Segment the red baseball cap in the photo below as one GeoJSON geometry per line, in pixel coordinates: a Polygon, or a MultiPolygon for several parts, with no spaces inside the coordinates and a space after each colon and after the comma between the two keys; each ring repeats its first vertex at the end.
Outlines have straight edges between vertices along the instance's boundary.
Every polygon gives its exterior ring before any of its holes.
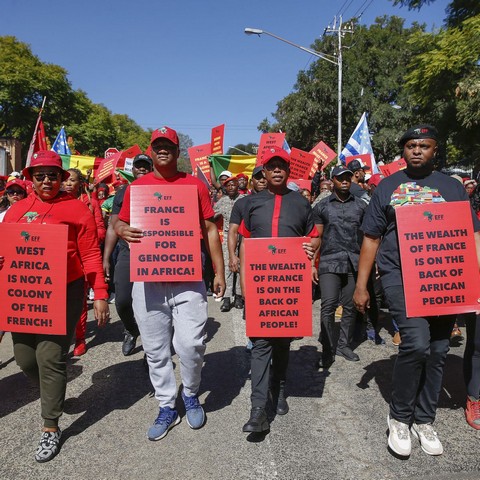
{"type": "Polygon", "coordinates": [[[162,138],[166,139],[170,141],[174,144],[178,146],[179,146],[179,139],[176,131],[168,127],[164,126],[155,130],[152,132],[150,145],[156,140],[160,138],[162,138]]]}
{"type": "Polygon", "coordinates": [[[22,170],[22,175],[28,180],[32,181],[32,171],[33,167],[46,166],[59,168],[62,172],[62,180],[66,180],[70,175],[69,171],[64,170],[61,157],[55,152],[51,150],[41,150],[35,153],[34,153],[31,159],[30,165],[22,170]]]}
{"type": "Polygon", "coordinates": [[[12,186],[17,186],[25,191],[26,194],[26,186],[25,181],[16,178],[7,182],[5,189],[7,189],[12,186]]]}
{"type": "Polygon", "coordinates": [[[266,165],[268,162],[274,158],[279,158],[290,164],[291,159],[289,153],[285,150],[281,148],[277,147],[274,146],[269,148],[265,151],[262,163],[262,165],[266,165]]]}

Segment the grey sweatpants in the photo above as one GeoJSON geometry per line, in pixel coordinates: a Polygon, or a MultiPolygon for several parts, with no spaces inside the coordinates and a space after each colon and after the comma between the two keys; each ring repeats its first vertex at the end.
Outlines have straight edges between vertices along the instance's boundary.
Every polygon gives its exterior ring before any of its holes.
{"type": "Polygon", "coordinates": [[[199,389],[205,349],[204,338],[204,327],[207,320],[207,302],[205,284],[201,282],[134,282],[132,294],[134,310],[149,368],[150,378],[155,391],[155,398],[159,401],[160,407],[168,407],[174,408],[177,390],[175,376],[172,362],[171,347],[172,338],[174,348],[180,360],[180,371],[185,395],[190,396],[196,395],[199,389]]]}

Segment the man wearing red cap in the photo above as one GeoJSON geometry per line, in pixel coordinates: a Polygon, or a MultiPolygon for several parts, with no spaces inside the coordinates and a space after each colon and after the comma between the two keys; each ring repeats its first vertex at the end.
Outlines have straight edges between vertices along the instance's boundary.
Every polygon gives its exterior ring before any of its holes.
{"type": "MultiPolygon", "coordinates": [[[[172,360],[171,347],[172,342],[179,359],[183,387],[182,396],[185,405],[187,422],[191,428],[197,429],[203,427],[205,415],[198,398],[205,347],[204,340],[204,327],[207,320],[207,299],[204,281],[194,282],[134,282],[132,293],[134,311],[150,371],[150,378],[160,405],[159,414],[147,433],[148,440],[159,440],[167,435],[169,429],[181,421],[175,406],[177,390],[172,360]]],[[[177,133],[172,128],[164,127],[152,132],[150,147],[154,170],[133,182],[134,185],[193,185],[197,187],[200,218],[199,228],[216,270],[214,289],[218,296],[223,296],[225,287],[223,255],[208,190],[202,182],[193,176],[178,171],[177,164],[180,151],[177,133]]],[[[116,233],[128,242],[140,242],[143,236],[142,230],[130,226],[130,186],[128,186],[115,228],[116,233]]]]}
{"type": "MultiPolygon", "coordinates": [[[[290,156],[285,150],[273,147],[264,154],[263,165],[268,188],[250,197],[244,208],[242,222],[238,232],[247,238],[299,237],[306,236],[311,237],[310,242],[302,244],[310,259],[318,245],[318,235],[313,220],[312,211],[309,203],[302,195],[287,188],[289,172],[290,156]]],[[[266,412],[271,367],[272,371],[271,390],[274,410],[280,415],[288,414],[289,408],[285,394],[285,386],[291,338],[252,338],[251,363],[251,412],[249,420],[243,427],[243,431],[260,433],[269,430],[269,423],[266,412]]],[[[240,248],[241,264],[244,260],[244,242],[240,248]]]]}

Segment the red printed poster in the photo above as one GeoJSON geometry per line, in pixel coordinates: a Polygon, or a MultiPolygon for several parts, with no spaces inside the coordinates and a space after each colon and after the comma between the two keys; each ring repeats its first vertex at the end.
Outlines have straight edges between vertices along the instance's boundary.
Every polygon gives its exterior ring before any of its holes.
{"type": "Polygon", "coordinates": [[[188,148],[188,152],[192,168],[192,171],[195,176],[198,166],[202,171],[210,184],[211,182],[210,169],[210,164],[208,158],[211,154],[211,144],[210,143],[206,144],[200,145],[188,148]]]}
{"type": "Polygon", "coordinates": [[[302,247],[302,243],[310,241],[304,237],[283,238],[274,238],[245,239],[245,262],[246,308],[245,306],[247,335],[251,337],[283,337],[312,336],[311,263],[308,259],[302,247]]]}
{"type": "Polygon", "coordinates": [[[140,243],[130,243],[130,255],[131,259],[130,278],[132,282],[190,282],[202,280],[199,211],[197,187],[193,185],[131,185],[131,225],[143,230],[144,237],[140,243]]]}
{"type": "Polygon", "coordinates": [[[309,178],[313,178],[318,168],[319,162],[321,165],[321,170],[324,170],[329,163],[337,157],[337,155],[327,144],[321,141],[309,151],[315,156],[315,160],[310,171],[309,178]]]}
{"type": "Polygon", "coordinates": [[[399,160],[395,161],[392,162],[386,165],[380,165],[379,168],[382,173],[385,177],[389,176],[398,171],[405,169],[407,165],[406,164],[405,159],[401,158],[399,160]]]}
{"type": "Polygon", "coordinates": [[[479,307],[480,289],[480,277],[474,238],[470,202],[464,201],[421,204],[401,207],[395,210],[397,223],[407,315],[407,317],[444,315],[478,311],[479,307]]]}
{"type": "Polygon", "coordinates": [[[292,146],[290,154],[291,159],[290,168],[290,174],[289,178],[293,180],[307,178],[311,170],[315,157],[313,154],[303,151],[292,146]]]}
{"type": "Polygon", "coordinates": [[[0,223],[0,235],[2,239],[0,253],[5,259],[4,266],[0,273],[0,330],[16,332],[56,335],[66,335],[67,240],[68,236],[68,229],[67,225],[19,224],[0,223]]]}
{"type": "Polygon", "coordinates": [[[265,133],[261,135],[259,149],[258,147],[256,166],[262,165],[263,157],[266,149],[273,147],[283,148],[284,143],[286,134],[284,133],[265,133]]]}
{"type": "Polygon", "coordinates": [[[212,128],[211,135],[211,154],[218,154],[222,155],[223,153],[224,133],[225,125],[223,124],[212,128]]]}

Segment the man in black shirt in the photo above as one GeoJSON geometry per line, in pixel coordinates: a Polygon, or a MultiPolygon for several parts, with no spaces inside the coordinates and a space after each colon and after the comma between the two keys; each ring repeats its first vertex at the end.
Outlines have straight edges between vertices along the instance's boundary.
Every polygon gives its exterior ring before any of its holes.
{"type": "Polygon", "coordinates": [[[368,193],[361,185],[364,184],[366,175],[366,170],[370,170],[369,166],[363,164],[363,162],[359,159],[353,159],[347,163],[346,168],[353,173],[351,186],[350,191],[353,195],[360,198],[368,204],[370,200],[368,193]]]}
{"type": "Polygon", "coordinates": [[[313,209],[314,219],[320,237],[320,259],[318,272],[312,262],[312,278],[315,284],[320,283],[321,299],[321,326],[320,341],[322,345],[322,354],[319,364],[319,368],[329,368],[334,361],[336,354],[350,361],[358,361],[359,357],[351,349],[356,313],[352,299],[358,267],[361,239],[360,226],[367,206],[365,202],[351,194],[350,189],[353,173],[343,166],[336,166],[331,173],[334,186],[332,194],[320,201],[313,209]],[[335,311],[340,303],[343,307],[339,339],[335,349],[334,331],[335,311]]]}
{"type": "MultiPolygon", "coordinates": [[[[263,161],[264,173],[267,183],[267,189],[249,197],[243,211],[243,219],[238,232],[247,238],[296,237],[309,236],[311,241],[302,245],[310,259],[318,244],[316,231],[309,202],[300,194],[287,188],[289,172],[290,156],[285,150],[273,147],[265,153],[263,161]]],[[[281,337],[251,338],[253,345],[251,353],[251,377],[252,391],[251,398],[252,406],[250,418],[243,428],[243,432],[263,432],[270,428],[265,409],[268,398],[270,363],[273,371],[271,390],[274,408],[279,415],[287,414],[289,408],[285,396],[285,384],[291,338],[281,337]]],[[[240,258],[243,263],[244,242],[240,249],[240,258]]],[[[242,289],[245,293],[244,276],[242,276],[242,289]]]]}
{"type": "MultiPolygon", "coordinates": [[[[409,129],[402,137],[400,141],[407,167],[382,180],[373,194],[362,225],[364,235],[359,264],[358,278],[354,296],[354,304],[361,313],[365,312],[370,302],[366,284],[376,257],[386,300],[393,318],[398,325],[402,341],[395,364],[392,381],[392,393],[388,418],[389,432],[388,446],[399,456],[409,456],[411,452],[410,432],[419,439],[423,451],[430,455],[439,455],[443,453],[443,447],[433,427],[442,381],[443,371],[455,316],[421,317],[407,317],[406,313],[395,211],[407,204],[431,201],[434,194],[437,201],[462,201],[468,199],[464,188],[458,181],[434,170],[434,162],[437,152],[437,130],[429,125],[419,125],[409,129]],[[408,198],[403,194],[408,191],[408,198]]],[[[477,254],[480,259],[480,224],[472,210],[477,254]]]]}

